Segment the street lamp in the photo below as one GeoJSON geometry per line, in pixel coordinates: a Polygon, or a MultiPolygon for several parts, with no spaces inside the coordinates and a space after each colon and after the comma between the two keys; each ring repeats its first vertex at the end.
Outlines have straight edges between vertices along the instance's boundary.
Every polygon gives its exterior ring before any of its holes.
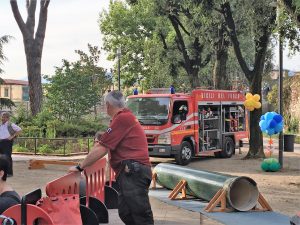
{"type": "Polygon", "coordinates": [[[118,90],[121,91],[120,78],[120,65],[121,53],[121,49],[119,46],[117,50],[118,65],[118,90]]]}
{"type": "MultiPolygon", "coordinates": [[[[279,114],[283,116],[283,96],[282,98],[283,90],[283,56],[282,43],[282,39],[281,30],[279,27],[279,87],[278,91],[279,103],[279,114]]],[[[283,165],[283,133],[282,130],[279,134],[279,162],[281,166],[282,169],[283,165]]]]}
{"type": "MultiPolygon", "coordinates": [[[[280,21],[280,4],[279,0],[277,0],[277,5],[276,3],[277,9],[277,24],[278,28],[279,46],[279,72],[278,85],[278,89],[279,109],[278,107],[279,114],[283,116],[283,71],[283,47],[282,49],[283,42],[282,31],[280,21]]],[[[283,165],[283,134],[282,130],[279,134],[279,151],[278,160],[281,166],[282,169],[283,165]]]]}

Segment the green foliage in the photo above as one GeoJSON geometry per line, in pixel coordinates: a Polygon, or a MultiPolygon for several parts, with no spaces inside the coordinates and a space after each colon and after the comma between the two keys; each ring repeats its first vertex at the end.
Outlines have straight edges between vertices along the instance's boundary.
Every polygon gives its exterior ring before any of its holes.
{"type": "Polygon", "coordinates": [[[47,78],[50,83],[46,87],[47,95],[46,93],[47,100],[46,107],[57,117],[64,120],[69,120],[76,119],[80,118],[83,114],[91,112],[91,107],[95,105],[98,100],[98,96],[95,93],[95,88],[91,84],[91,77],[86,75],[87,74],[82,74],[82,69],[78,62],[77,64],[71,65],[66,61],[64,61],[64,65],[60,68],[56,68],[56,74],[52,77],[47,78]]]}
{"type": "MultiPolygon", "coordinates": [[[[8,43],[9,41],[12,37],[7,35],[3,36],[1,36],[0,39],[0,66],[3,64],[3,61],[7,60],[6,59],[6,58],[3,51],[3,45],[8,43]]],[[[0,74],[3,72],[2,68],[0,67],[0,74]]]]}
{"type": "Polygon", "coordinates": [[[105,77],[104,70],[96,64],[99,62],[100,52],[96,46],[88,45],[89,50],[88,54],[80,50],[76,51],[80,58],[78,61],[71,63],[63,59],[63,66],[57,68],[54,76],[50,77],[46,76],[46,79],[50,82],[45,86],[47,102],[45,106],[47,111],[51,112],[52,115],[61,120],[73,120],[81,118],[85,114],[89,114],[94,106],[100,101],[100,98],[111,83],[109,79],[105,77]]]}
{"type": "MultiPolygon", "coordinates": [[[[291,95],[292,94],[291,85],[292,78],[285,78],[283,84],[283,103],[285,110],[283,110],[284,121],[285,129],[285,133],[294,133],[294,134],[299,132],[299,120],[292,116],[289,110],[291,102],[292,102],[291,95]]],[[[268,102],[271,103],[274,109],[277,110],[279,102],[278,101],[278,86],[277,84],[272,87],[272,89],[268,95],[268,102]]]]}
{"type": "Polygon", "coordinates": [[[23,146],[21,146],[18,144],[17,144],[13,146],[13,151],[16,152],[24,152],[22,153],[26,152],[30,152],[29,149],[23,146]]]}
{"type": "Polygon", "coordinates": [[[40,145],[38,148],[38,153],[45,154],[52,153],[53,151],[53,150],[49,145],[45,144],[44,145],[40,145]]]}

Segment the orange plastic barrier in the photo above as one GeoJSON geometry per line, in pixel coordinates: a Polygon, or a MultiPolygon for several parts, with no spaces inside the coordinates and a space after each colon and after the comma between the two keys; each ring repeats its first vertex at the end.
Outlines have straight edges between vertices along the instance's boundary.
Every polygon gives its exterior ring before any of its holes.
{"type": "Polygon", "coordinates": [[[50,182],[46,185],[46,192],[47,196],[51,197],[60,195],[65,194],[79,194],[79,185],[81,178],[81,174],[78,172],[72,172],[74,173],[70,173],[64,176],[54,180],[50,182]]]}
{"type": "MultiPolygon", "coordinates": [[[[105,183],[106,177],[105,179],[106,172],[105,174],[106,164],[107,162],[105,158],[102,158],[94,163],[94,164],[84,169],[84,173],[86,177],[86,196],[94,197],[104,203],[105,183]]],[[[87,197],[87,206],[88,204],[89,199],[87,197]]]]}
{"type": "Polygon", "coordinates": [[[17,223],[18,224],[22,224],[26,225],[33,224],[38,218],[42,223],[40,224],[50,225],[54,225],[52,218],[48,215],[46,211],[35,205],[38,200],[40,199],[42,194],[41,189],[37,189],[23,196],[21,200],[21,204],[16,205],[11,207],[4,212],[3,215],[10,218],[14,219],[17,223]]]}
{"type": "MultiPolygon", "coordinates": [[[[27,220],[26,220],[28,225],[31,224],[35,224],[35,222],[38,218],[39,220],[39,222],[44,225],[54,225],[54,224],[50,216],[44,210],[37,206],[29,204],[26,205],[27,209],[27,220]]],[[[13,206],[6,210],[3,214],[4,215],[8,217],[12,218],[15,220],[17,224],[21,224],[21,204],[19,204],[14,206],[13,206]]]]}

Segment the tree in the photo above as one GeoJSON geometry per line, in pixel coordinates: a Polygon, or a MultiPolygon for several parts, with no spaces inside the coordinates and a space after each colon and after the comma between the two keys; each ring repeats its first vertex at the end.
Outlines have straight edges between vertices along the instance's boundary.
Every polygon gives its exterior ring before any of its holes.
{"type": "MultiPolygon", "coordinates": [[[[210,62],[211,56],[211,49],[205,37],[211,22],[208,16],[211,11],[211,6],[210,1],[187,1],[155,0],[155,10],[158,16],[163,17],[169,21],[175,33],[173,40],[178,50],[181,54],[181,58],[178,64],[185,70],[191,86],[192,88],[199,87],[201,83],[199,79],[199,75],[200,69],[205,67],[210,62]]],[[[162,41],[164,41],[165,37],[162,37],[162,41]]]]}
{"type": "MultiPolygon", "coordinates": [[[[3,45],[7,43],[11,37],[12,36],[5,35],[0,37],[0,66],[4,64],[2,62],[6,60],[6,58],[3,51],[3,45]]],[[[10,108],[16,105],[9,99],[5,98],[0,98],[0,109],[4,108],[2,107],[6,107],[10,108]]],[[[4,80],[0,77],[0,85],[3,84],[4,84],[4,80]]],[[[0,74],[3,73],[3,69],[0,67],[0,74]]]]}
{"type": "Polygon", "coordinates": [[[293,19],[294,19],[300,29],[300,0],[282,0],[282,2],[284,6],[293,19]]]}
{"type": "Polygon", "coordinates": [[[212,39],[213,47],[215,55],[214,63],[213,76],[214,88],[217,89],[221,89],[225,90],[230,88],[230,84],[229,79],[227,68],[228,54],[230,42],[226,33],[226,30],[225,25],[223,20],[219,20],[215,22],[214,21],[214,26],[211,28],[217,30],[217,32],[211,32],[212,36],[212,39]]]}
{"type": "Polygon", "coordinates": [[[72,62],[68,62],[67,60],[63,60],[63,66],[57,68],[54,77],[46,77],[50,83],[46,85],[46,106],[51,112],[62,120],[73,120],[81,117],[81,116],[92,112],[91,108],[94,107],[95,116],[96,116],[95,107],[111,83],[110,79],[106,77],[103,68],[97,65],[100,57],[99,47],[88,44],[88,48],[89,52],[87,53],[81,50],[74,51],[79,55],[79,60],[72,62]]]}
{"type": "MultiPolygon", "coordinates": [[[[230,3],[228,2],[222,3],[220,12],[223,14],[226,24],[227,32],[231,40],[234,50],[236,56],[240,66],[250,84],[250,92],[253,94],[257,94],[261,95],[262,79],[269,41],[270,41],[270,37],[275,26],[276,13],[276,9],[270,6],[270,1],[252,1],[244,2],[244,1],[239,4],[250,4],[247,11],[248,15],[242,15],[249,20],[243,25],[248,31],[253,30],[254,51],[255,53],[254,59],[250,65],[246,62],[241,49],[233,12],[237,11],[239,10],[232,10],[230,3]],[[257,15],[263,15],[258,17],[257,15]]],[[[260,117],[262,113],[262,109],[256,109],[250,113],[250,141],[249,139],[250,146],[249,151],[246,157],[264,157],[262,134],[259,125],[260,117]]]]}
{"type": "Polygon", "coordinates": [[[41,63],[43,47],[46,29],[48,9],[49,4],[51,0],[40,0],[40,7],[39,20],[37,28],[35,33],[35,15],[37,4],[37,0],[26,0],[27,15],[28,14],[26,22],[25,23],[19,11],[17,0],[10,0],[12,11],[15,19],[23,36],[23,40],[25,51],[27,66],[27,72],[29,84],[30,107],[32,115],[36,115],[37,113],[41,111],[43,96],[41,80],[41,63]]]}
{"type": "Polygon", "coordinates": [[[86,53],[81,50],[77,50],[75,51],[79,56],[80,58],[78,62],[82,68],[82,73],[86,75],[91,77],[92,84],[92,88],[96,91],[95,92],[94,94],[96,99],[98,99],[94,106],[94,112],[96,118],[97,116],[97,105],[96,105],[100,100],[100,99],[108,88],[109,88],[112,83],[112,81],[110,77],[106,77],[105,70],[104,72],[103,68],[98,66],[99,61],[100,57],[100,51],[98,47],[88,44],[88,47],[89,53],[86,53]]]}
{"type": "Polygon", "coordinates": [[[95,105],[98,99],[95,95],[96,90],[91,84],[92,80],[92,76],[87,76],[83,74],[83,70],[79,62],[71,63],[63,59],[63,66],[56,69],[55,75],[51,77],[47,77],[47,79],[50,83],[46,85],[46,107],[57,117],[62,120],[68,120],[68,121],[80,118],[84,114],[91,112],[91,108],[95,105]]]}
{"type": "MultiPolygon", "coordinates": [[[[121,46],[122,50],[122,78],[126,78],[125,85],[130,86],[137,82],[139,76],[145,77],[147,87],[160,86],[167,86],[173,83],[184,84],[183,86],[196,87],[204,83],[207,83],[207,79],[199,79],[198,75],[199,71],[205,68],[210,63],[210,48],[209,41],[202,38],[205,37],[205,28],[210,27],[206,24],[201,22],[199,15],[206,10],[201,10],[201,6],[194,1],[190,3],[180,3],[180,1],[174,2],[165,0],[164,2],[154,0],[150,1],[142,0],[126,2],[118,1],[112,2],[108,12],[103,12],[100,19],[100,27],[101,31],[104,35],[104,43],[105,49],[111,53],[110,57],[114,58],[117,47],[121,46]],[[193,8],[195,5],[196,9],[190,10],[187,8],[193,8]],[[173,7],[168,8],[169,2],[173,7]],[[189,12],[192,15],[188,16],[189,12]]],[[[181,85],[178,86],[181,90],[181,85]]]]}
{"type": "Polygon", "coordinates": [[[7,60],[6,59],[6,58],[3,51],[3,45],[8,43],[9,41],[10,38],[11,40],[11,36],[5,35],[6,36],[1,36],[0,39],[0,74],[3,73],[3,68],[2,70],[1,65],[3,65],[3,61],[7,60]]]}
{"type": "Polygon", "coordinates": [[[121,68],[123,85],[128,87],[132,86],[136,83],[139,76],[146,77],[152,69],[145,64],[145,59],[148,55],[144,50],[148,40],[152,38],[155,24],[155,19],[152,14],[153,1],[141,0],[135,3],[137,4],[130,5],[122,1],[117,1],[111,2],[108,11],[103,11],[100,16],[99,24],[101,32],[104,36],[103,40],[104,42],[104,48],[109,54],[109,59],[116,59],[117,55],[116,54],[118,48],[120,47],[122,52],[121,61],[121,68]]]}

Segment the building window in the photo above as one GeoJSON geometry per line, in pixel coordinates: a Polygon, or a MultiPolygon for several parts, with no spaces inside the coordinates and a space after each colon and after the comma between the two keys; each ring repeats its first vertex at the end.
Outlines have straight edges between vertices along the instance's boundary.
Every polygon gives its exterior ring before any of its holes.
{"type": "Polygon", "coordinates": [[[22,89],[22,100],[25,101],[29,101],[29,87],[27,86],[23,86],[22,89]]]}
{"type": "Polygon", "coordinates": [[[4,91],[4,97],[9,97],[9,88],[5,88],[4,91]]]}

